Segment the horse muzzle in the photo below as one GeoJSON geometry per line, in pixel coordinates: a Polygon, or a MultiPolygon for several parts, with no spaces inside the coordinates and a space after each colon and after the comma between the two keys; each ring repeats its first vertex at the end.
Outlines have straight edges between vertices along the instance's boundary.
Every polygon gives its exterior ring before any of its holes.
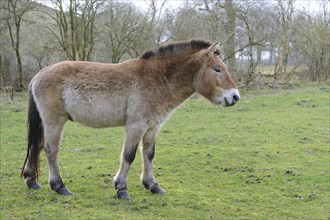
{"type": "Polygon", "coordinates": [[[225,107],[227,107],[235,105],[240,99],[239,91],[236,89],[230,89],[225,91],[224,91],[221,98],[220,99],[220,104],[225,107]]]}

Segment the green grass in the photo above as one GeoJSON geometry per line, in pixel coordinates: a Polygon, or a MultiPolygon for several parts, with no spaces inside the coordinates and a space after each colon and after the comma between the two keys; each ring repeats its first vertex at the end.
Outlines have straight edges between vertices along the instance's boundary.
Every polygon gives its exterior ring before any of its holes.
{"type": "Polygon", "coordinates": [[[286,90],[263,90],[244,92],[237,106],[230,108],[219,108],[200,98],[187,100],[164,126],[157,140],[156,155],[154,166],[156,177],[161,186],[167,190],[166,195],[154,195],[143,189],[139,179],[141,168],[141,159],[138,155],[130,171],[128,187],[132,198],[129,202],[116,199],[112,179],[119,166],[119,157],[124,137],[124,128],[91,129],[69,121],[65,128],[60,157],[60,165],[63,178],[68,188],[76,194],[72,196],[61,196],[51,191],[47,183],[48,173],[45,154],[41,155],[41,174],[40,181],[44,187],[38,191],[28,189],[20,178],[20,170],[25,158],[26,150],[26,118],[27,94],[18,94],[12,103],[3,93],[1,103],[1,183],[0,205],[1,219],[309,219],[329,219],[330,198],[329,117],[329,101],[330,91],[328,86],[302,86],[297,88],[286,90]]]}

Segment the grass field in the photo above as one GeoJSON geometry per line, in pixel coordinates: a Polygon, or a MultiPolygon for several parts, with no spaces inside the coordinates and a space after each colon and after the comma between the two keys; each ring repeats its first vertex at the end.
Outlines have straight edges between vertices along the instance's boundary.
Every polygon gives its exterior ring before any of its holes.
{"type": "Polygon", "coordinates": [[[132,198],[129,202],[116,199],[112,179],[119,166],[119,156],[124,137],[124,128],[91,129],[69,121],[65,128],[60,157],[61,172],[67,187],[76,194],[72,196],[61,196],[51,191],[47,183],[48,173],[45,154],[41,155],[41,174],[40,181],[44,187],[38,191],[28,189],[20,178],[20,170],[25,158],[26,150],[26,118],[27,94],[18,94],[12,102],[4,93],[1,97],[1,171],[0,175],[1,197],[0,205],[1,219],[309,219],[330,219],[330,209],[329,104],[330,90],[328,85],[319,86],[308,85],[285,90],[263,90],[243,92],[242,99],[237,106],[229,108],[219,108],[200,98],[187,100],[164,126],[160,133],[157,143],[154,167],[157,179],[161,186],[167,190],[166,195],[153,195],[142,187],[139,178],[141,170],[141,159],[138,155],[130,171],[128,187],[132,198]]]}

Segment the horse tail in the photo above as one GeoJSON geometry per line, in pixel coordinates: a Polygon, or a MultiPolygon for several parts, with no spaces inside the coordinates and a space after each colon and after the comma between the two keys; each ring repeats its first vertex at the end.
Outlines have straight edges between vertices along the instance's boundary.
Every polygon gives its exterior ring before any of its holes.
{"type": "Polygon", "coordinates": [[[28,118],[27,127],[28,125],[28,140],[27,153],[26,157],[21,174],[21,177],[33,176],[38,179],[39,173],[39,158],[40,152],[43,146],[42,146],[44,141],[42,121],[39,111],[38,111],[34,97],[30,86],[29,93],[28,118]],[[25,171],[25,167],[28,162],[29,169],[25,171]],[[34,173],[25,173],[28,172],[31,171],[34,173]]]}

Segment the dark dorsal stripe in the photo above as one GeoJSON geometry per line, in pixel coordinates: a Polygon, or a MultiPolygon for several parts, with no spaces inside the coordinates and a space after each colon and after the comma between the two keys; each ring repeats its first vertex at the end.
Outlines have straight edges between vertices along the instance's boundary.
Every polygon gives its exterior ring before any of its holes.
{"type": "Polygon", "coordinates": [[[145,52],[145,53],[139,58],[148,60],[153,58],[162,57],[170,55],[177,54],[189,51],[193,52],[208,48],[211,44],[212,43],[202,40],[197,40],[199,39],[195,40],[185,41],[171,43],[163,46],[161,46],[157,49],[150,50],[145,52]]]}

